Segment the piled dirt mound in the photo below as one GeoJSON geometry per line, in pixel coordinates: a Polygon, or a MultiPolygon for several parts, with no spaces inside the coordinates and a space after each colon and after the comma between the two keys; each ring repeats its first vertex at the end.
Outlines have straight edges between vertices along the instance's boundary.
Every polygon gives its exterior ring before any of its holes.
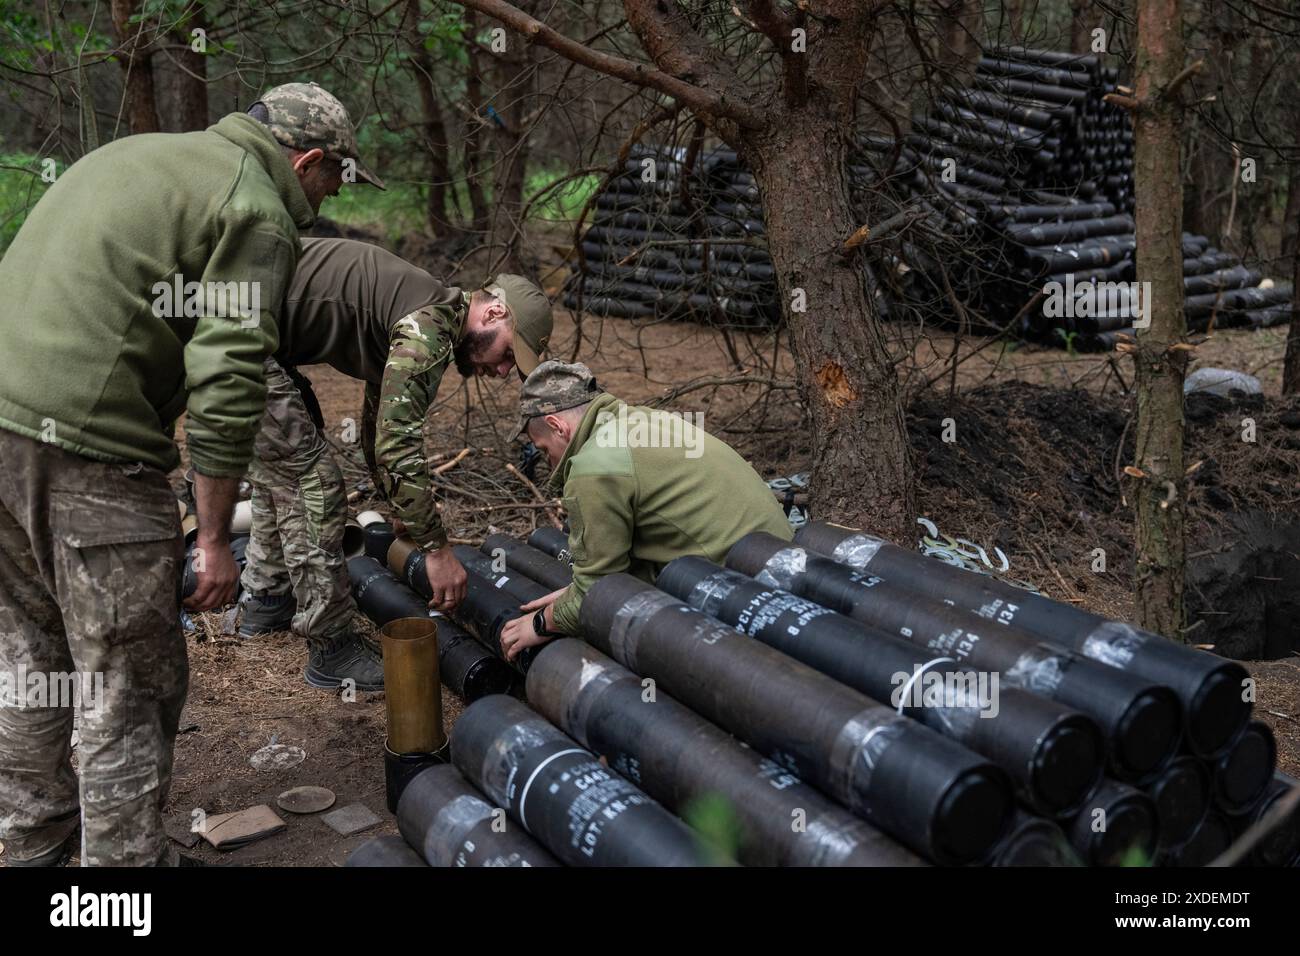
{"type": "MultiPolygon", "coordinates": [[[[1012,559],[1012,574],[1039,583],[1059,599],[1076,601],[1102,613],[1131,617],[1133,513],[1124,499],[1134,482],[1121,472],[1132,460],[1131,408],[1083,390],[1064,390],[1011,382],[971,390],[950,401],[938,396],[925,396],[910,408],[910,432],[918,457],[923,511],[943,529],[1004,550],[1012,559]]],[[[1300,610],[1295,603],[1300,577],[1298,550],[1300,523],[1300,398],[1267,400],[1258,396],[1233,400],[1196,393],[1187,400],[1186,459],[1195,468],[1188,485],[1189,622],[1196,628],[1188,637],[1232,657],[1275,657],[1300,646],[1300,610]]]]}

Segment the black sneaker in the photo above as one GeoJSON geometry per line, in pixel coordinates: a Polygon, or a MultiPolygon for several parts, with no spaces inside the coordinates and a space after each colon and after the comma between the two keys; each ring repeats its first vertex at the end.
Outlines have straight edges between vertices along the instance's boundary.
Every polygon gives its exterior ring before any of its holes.
{"type": "Polygon", "coordinates": [[[384,677],[382,660],[356,635],[350,634],[329,643],[313,642],[309,645],[309,655],[303,677],[310,686],[331,690],[342,686],[344,680],[353,680],[356,691],[373,692],[384,690],[384,677]]]}
{"type": "Polygon", "coordinates": [[[238,633],[243,637],[254,637],[277,631],[288,630],[296,612],[296,600],[293,594],[277,595],[259,595],[250,593],[243,601],[242,617],[238,633]]]}

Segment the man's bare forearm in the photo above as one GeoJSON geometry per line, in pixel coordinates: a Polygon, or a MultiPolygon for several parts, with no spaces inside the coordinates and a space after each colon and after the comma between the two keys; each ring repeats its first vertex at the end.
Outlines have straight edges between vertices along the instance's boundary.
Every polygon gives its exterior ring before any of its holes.
{"type": "Polygon", "coordinates": [[[206,547],[229,547],[229,531],[234,508],[239,496],[240,477],[212,477],[195,473],[195,496],[198,524],[198,539],[206,547]]]}

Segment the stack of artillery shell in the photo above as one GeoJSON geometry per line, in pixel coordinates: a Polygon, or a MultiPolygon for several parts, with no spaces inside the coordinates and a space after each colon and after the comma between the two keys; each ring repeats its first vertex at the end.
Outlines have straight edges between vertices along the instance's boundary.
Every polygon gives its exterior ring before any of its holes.
{"type": "MultiPolygon", "coordinates": [[[[656,587],[623,573],[600,578],[588,592],[581,613],[582,639],[556,639],[534,651],[526,669],[526,705],[505,696],[491,696],[470,707],[451,731],[452,767],[433,768],[409,785],[398,808],[399,829],[419,860],[435,865],[701,865],[734,862],[752,866],[1081,865],[1204,865],[1286,803],[1295,781],[1276,771],[1273,738],[1241,699],[1239,665],[845,529],[812,523],[792,543],[757,533],[739,541],[722,567],[697,557],[680,558],[662,569],[656,587]],[[991,698],[970,679],[982,673],[1000,678],[991,698]]],[[[522,604],[570,580],[566,538],[547,530],[524,542],[502,535],[456,553],[471,575],[471,599],[462,619],[488,647],[522,604]]],[[[1300,813],[1253,845],[1246,862],[1275,867],[1300,862],[1300,813]]]]}
{"type": "Polygon", "coordinates": [[[631,152],[625,168],[596,200],[592,224],[581,241],[582,266],[564,292],[564,305],[599,315],[632,318],[684,318],[716,325],[751,327],[768,324],[779,317],[773,268],[765,246],[761,204],[754,178],[728,149],[703,152],[688,169],[685,150],[639,146],[631,152]]]}
{"type": "MultiPolygon", "coordinates": [[[[1012,333],[1085,350],[1110,350],[1123,334],[1132,335],[1141,304],[1132,288],[1094,285],[1135,281],[1133,131],[1127,112],[1104,98],[1117,91],[1118,71],[1096,56],[1001,46],[980,58],[970,87],[943,90],[901,139],[868,134],[857,139],[849,163],[852,197],[870,221],[910,209],[960,253],[936,258],[908,239],[886,245],[873,262],[861,261],[881,315],[926,317],[951,310],[952,293],[999,332],[1019,315],[1012,333]],[[1025,307],[1046,289],[1057,290],[1040,304],[1025,307]]],[[[628,159],[626,170],[596,200],[597,215],[582,244],[583,259],[566,292],[565,305],[608,316],[692,319],[723,324],[772,322],[781,314],[770,260],[763,248],[762,206],[754,178],[728,149],[704,152],[687,172],[684,151],[648,146],[628,159]],[[655,171],[654,181],[646,181],[647,161],[655,171]]],[[[1211,247],[1206,237],[1183,234],[1185,313],[1190,331],[1237,326],[1262,327],[1290,321],[1291,284],[1273,284],[1238,258],[1211,247]]]]}

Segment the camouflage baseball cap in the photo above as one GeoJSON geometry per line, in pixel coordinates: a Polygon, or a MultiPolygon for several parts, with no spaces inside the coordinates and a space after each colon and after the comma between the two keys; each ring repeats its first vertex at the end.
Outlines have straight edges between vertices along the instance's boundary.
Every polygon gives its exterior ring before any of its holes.
{"type": "Polygon", "coordinates": [[[349,161],[354,162],[356,176],[381,189],[386,188],[382,181],[361,162],[354,129],[346,109],[338,99],[317,83],[285,83],[267,91],[259,99],[269,113],[268,127],[279,143],[303,151],[319,148],[329,157],[340,162],[349,161]]]}
{"type": "Polygon", "coordinates": [[[532,418],[561,411],[588,403],[603,391],[587,366],[581,363],[566,363],[556,360],[549,360],[538,365],[528,376],[520,390],[520,421],[508,440],[513,441],[526,431],[528,423],[532,418]]]}
{"type": "Polygon", "coordinates": [[[509,274],[499,274],[484,284],[484,290],[505,302],[515,322],[513,348],[516,365],[523,375],[529,375],[539,366],[541,354],[547,349],[553,328],[553,318],[551,305],[544,292],[534,283],[522,276],[509,274]]]}

